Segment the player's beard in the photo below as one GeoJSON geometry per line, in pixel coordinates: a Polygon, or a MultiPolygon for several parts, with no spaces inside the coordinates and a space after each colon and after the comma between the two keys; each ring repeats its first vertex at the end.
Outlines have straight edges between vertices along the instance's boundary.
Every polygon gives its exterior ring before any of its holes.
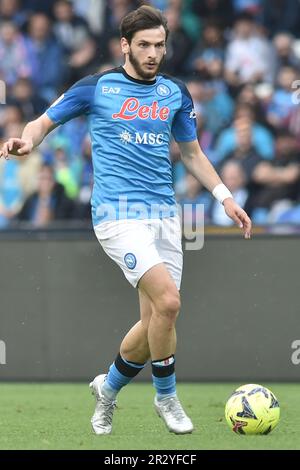
{"type": "Polygon", "coordinates": [[[149,80],[154,79],[157,74],[161,68],[162,65],[164,61],[165,56],[163,56],[159,63],[155,63],[156,67],[152,70],[151,71],[147,71],[143,69],[141,64],[138,60],[134,55],[130,49],[129,54],[129,60],[134,69],[138,76],[145,80],[149,80]]]}

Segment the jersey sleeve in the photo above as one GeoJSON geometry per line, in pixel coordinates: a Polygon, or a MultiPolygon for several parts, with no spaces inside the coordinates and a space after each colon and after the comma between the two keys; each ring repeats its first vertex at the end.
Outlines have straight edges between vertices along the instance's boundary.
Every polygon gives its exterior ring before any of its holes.
{"type": "Polygon", "coordinates": [[[86,77],[76,83],[56,100],[46,111],[46,113],[51,120],[56,124],[62,124],[74,118],[84,114],[88,114],[91,110],[93,102],[95,91],[99,76],[93,74],[92,76],[86,77]]]}
{"type": "Polygon", "coordinates": [[[181,91],[182,97],[182,103],[180,108],[175,115],[172,126],[172,134],[176,142],[188,142],[193,141],[197,139],[197,127],[196,116],[195,112],[192,98],[189,92],[184,84],[180,82],[178,85],[181,91]]]}

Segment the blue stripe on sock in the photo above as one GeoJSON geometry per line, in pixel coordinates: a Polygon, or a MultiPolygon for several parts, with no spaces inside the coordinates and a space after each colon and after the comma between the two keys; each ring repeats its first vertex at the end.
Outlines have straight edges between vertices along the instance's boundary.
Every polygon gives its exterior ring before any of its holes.
{"type": "Polygon", "coordinates": [[[128,365],[135,368],[142,369],[146,364],[147,363],[142,364],[138,364],[133,362],[128,361],[122,356],[121,356],[123,361],[128,365]]]}
{"type": "Polygon", "coordinates": [[[176,393],[176,374],[174,373],[169,376],[160,378],[159,378],[152,375],[153,380],[153,384],[157,392],[157,396],[159,397],[167,395],[175,395],[176,393]]]}
{"type": "Polygon", "coordinates": [[[114,363],[109,367],[109,372],[107,376],[106,381],[111,388],[117,391],[118,391],[124,386],[128,384],[132,379],[132,377],[127,377],[120,373],[116,367],[114,363]]]}

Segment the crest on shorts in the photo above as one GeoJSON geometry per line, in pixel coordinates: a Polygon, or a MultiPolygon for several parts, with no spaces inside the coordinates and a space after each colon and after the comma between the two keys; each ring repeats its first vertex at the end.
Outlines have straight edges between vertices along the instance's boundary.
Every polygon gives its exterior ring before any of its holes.
{"type": "Polygon", "coordinates": [[[129,269],[134,269],[136,265],[137,261],[135,255],[132,253],[128,253],[124,256],[124,260],[126,265],[129,269]]]}

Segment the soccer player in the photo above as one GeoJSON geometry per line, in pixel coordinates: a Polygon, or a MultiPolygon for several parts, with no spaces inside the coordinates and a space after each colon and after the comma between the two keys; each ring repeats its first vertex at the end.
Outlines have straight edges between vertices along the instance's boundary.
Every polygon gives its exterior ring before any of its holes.
{"type": "Polygon", "coordinates": [[[125,16],[121,23],[121,45],[125,60],[124,66],[82,79],[61,96],[42,116],[26,125],[21,138],[11,138],[3,145],[0,156],[17,155],[28,155],[53,128],[84,113],[89,117],[94,173],[94,185],[91,205],[95,233],[104,251],[120,266],[129,282],[138,289],[140,308],[140,320],[131,329],[122,341],[118,355],[106,374],[99,375],[89,384],[96,399],[96,409],[91,421],[95,434],[109,434],[112,429],[112,420],[118,392],[136,376],[151,358],[153,384],[156,390],[154,402],[156,411],[163,419],[169,431],[180,434],[193,432],[193,424],[183,409],[176,393],[175,362],[176,339],[175,324],[180,308],[180,289],[182,265],[181,229],[173,192],[169,154],[171,134],[178,143],[185,166],[224,206],[225,212],[242,228],[245,238],[250,238],[251,222],[244,210],[239,207],[200,148],[197,139],[195,114],[191,97],[184,84],[174,78],[158,73],[165,56],[168,30],[166,21],[159,10],[147,6],[143,6],[125,16]]]}

